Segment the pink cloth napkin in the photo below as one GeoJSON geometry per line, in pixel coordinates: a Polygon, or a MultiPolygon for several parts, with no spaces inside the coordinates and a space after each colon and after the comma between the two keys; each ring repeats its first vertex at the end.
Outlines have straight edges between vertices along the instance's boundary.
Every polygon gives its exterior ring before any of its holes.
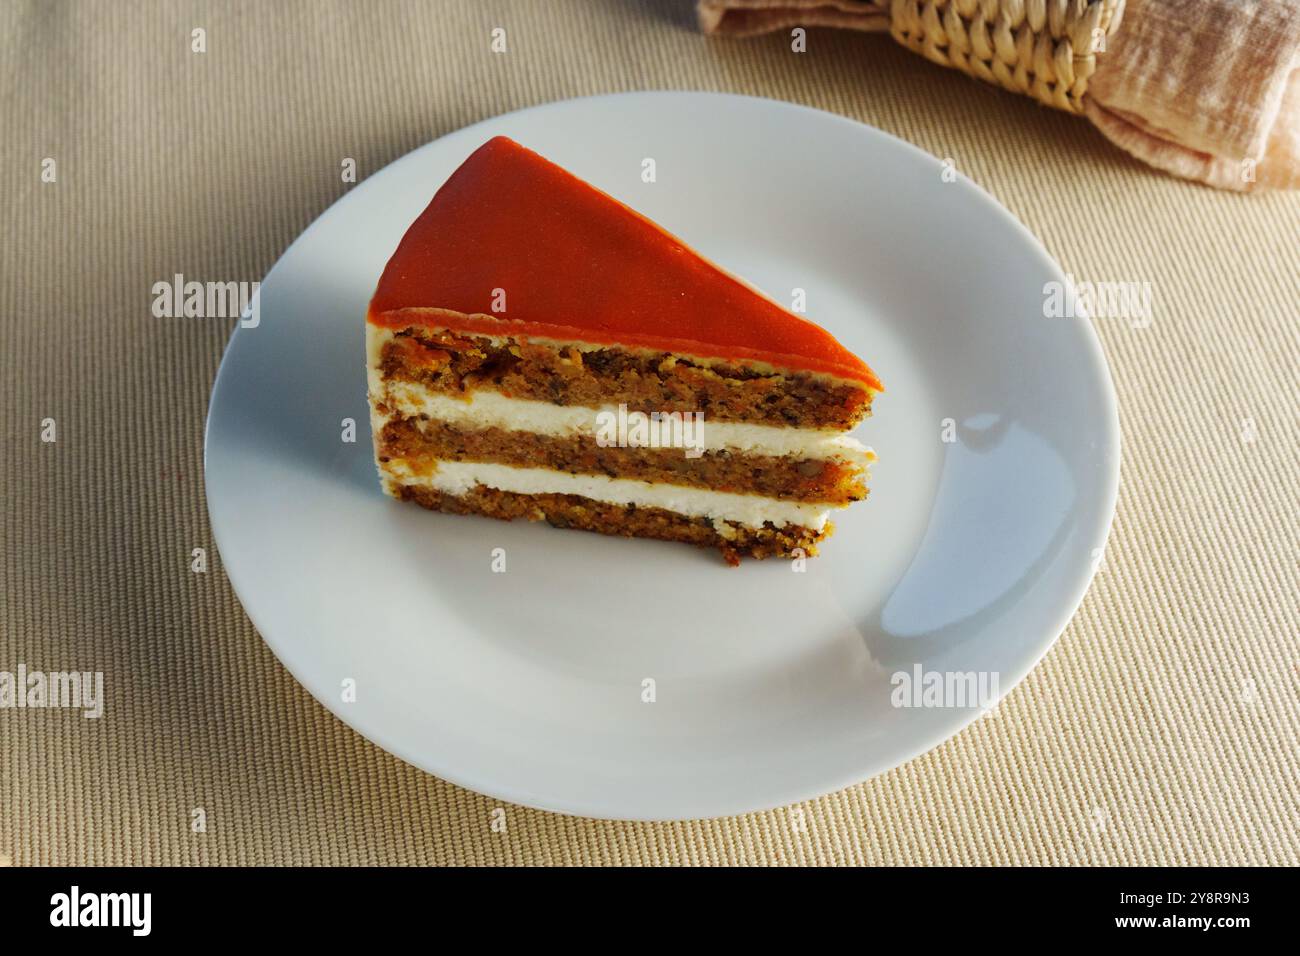
{"type": "Polygon", "coordinates": [[[1111,23],[1086,66],[1077,61],[1080,95],[1071,103],[1114,143],[1145,162],[1179,176],[1225,189],[1300,188],[1300,0],[1068,0],[698,0],[699,22],[705,33],[748,35],[803,26],[827,26],[899,33],[903,22],[926,33],[925,54],[941,62],[978,60],[967,48],[972,25],[996,47],[1002,21],[1038,23],[1038,37],[1058,34],[1070,11],[1078,21],[1090,5],[1104,6],[1111,23]]]}

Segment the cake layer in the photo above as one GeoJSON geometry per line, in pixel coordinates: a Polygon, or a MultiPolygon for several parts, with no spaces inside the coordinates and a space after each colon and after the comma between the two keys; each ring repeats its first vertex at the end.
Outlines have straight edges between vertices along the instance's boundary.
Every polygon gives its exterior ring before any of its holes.
{"type": "Polygon", "coordinates": [[[652,508],[715,521],[724,535],[726,523],[756,528],[791,525],[821,531],[826,524],[830,509],[824,505],[785,501],[763,496],[732,493],[596,475],[574,475],[542,468],[521,468],[492,463],[442,461],[432,465],[433,471],[417,470],[404,461],[394,460],[380,464],[385,478],[405,486],[432,490],[460,497],[479,486],[522,495],[573,495],[614,505],[652,508]]]}
{"type": "Polygon", "coordinates": [[[441,330],[413,328],[394,333],[368,323],[371,366],[382,380],[408,382],[442,393],[461,396],[486,388],[519,399],[593,408],[621,404],[639,412],[702,412],[709,421],[843,431],[851,429],[869,414],[873,392],[859,385],[805,372],[784,373],[769,367],[698,362],[689,357],[660,352],[539,343],[516,337],[468,337],[441,330]]]}
{"type": "MultiPolygon", "coordinates": [[[[512,398],[484,388],[464,396],[455,396],[402,380],[386,383],[376,378],[369,386],[391,413],[406,417],[438,420],[463,428],[494,428],[562,438],[583,437],[596,441],[618,417],[618,410],[610,405],[600,409],[577,406],[558,406],[544,402],[512,398]]],[[[865,470],[875,458],[874,452],[855,439],[835,431],[711,421],[706,418],[699,424],[680,429],[681,437],[699,450],[810,460],[836,460],[865,470]]]]}
{"type": "Polygon", "coordinates": [[[406,233],[383,272],[370,307],[371,320],[397,326],[428,322],[489,335],[505,319],[522,334],[603,344],[640,345],[653,350],[766,361],[785,368],[819,371],[881,388],[871,369],[825,330],[786,309],[745,282],[715,265],[642,215],[507,137],[495,137],[476,150],[448,179],[406,233]]]}
{"type": "Polygon", "coordinates": [[[863,468],[838,459],[804,459],[756,455],[717,449],[689,455],[682,447],[657,448],[601,446],[593,434],[550,435],[495,427],[477,427],[471,418],[451,421],[396,416],[387,419],[378,435],[378,455],[380,462],[401,459],[416,471],[431,461],[489,462],[517,467],[538,467],[576,474],[590,474],[843,506],[867,497],[863,468]]]}
{"type": "Polygon", "coordinates": [[[729,563],[738,564],[740,558],[816,556],[818,543],[830,535],[833,526],[827,522],[820,530],[793,525],[755,528],[680,514],[657,508],[633,507],[598,501],[575,495],[514,493],[477,486],[458,495],[418,485],[389,482],[385,487],[392,496],[441,512],[479,515],[503,519],[545,520],[555,527],[594,531],[608,535],[651,538],[719,548],[729,563]]]}

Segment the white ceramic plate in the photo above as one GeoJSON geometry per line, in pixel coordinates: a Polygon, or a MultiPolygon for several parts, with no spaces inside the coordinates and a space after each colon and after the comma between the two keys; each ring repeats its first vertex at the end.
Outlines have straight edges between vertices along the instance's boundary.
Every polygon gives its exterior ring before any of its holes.
{"type": "Polygon", "coordinates": [[[699,93],[640,93],[554,103],[486,121],[423,146],[356,186],[306,230],[269,273],[261,289],[260,326],[235,331],[213,389],[206,438],[206,482],[211,521],[226,571],[253,622],[287,668],[324,705],[372,741],[424,770],[504,800],[599,818],[682,818],[732,814],[797,802],[868,778],[936,746],[982,712],[979,706],[895,707],[896,673],[994,675],[1003,695],[1044,655],[1082,600],[1108,532],[1119,478],[1118,421],[1108,369],[1087,318],[1044,318],[1044,284],[1065,279],[1033,236],[968,180],[945,181],[940,161],[882,132],[829,114],[774,101],[699,93]],[[718,262],[788,302],[793,288],[806,289],[808,314],[874,367],[888,389],[857,434],[879,452],[870,499],[835,518],[837,532],[801,573],[785,560],[726,566],[713,551],[434,513],[381,496],[372,462],[364,379],[363,314],[380,271],[406,228],[461,160],[496,133],[511,136],[648,215],[718,262]],[[644,158],[655,159],[657,181],[641,181],[644,158]],[[344,418],[357,421],[356,442],[342,441],[344,418]],[[506,573],[492,571],[495,548],[506,553],[506,573]]]}

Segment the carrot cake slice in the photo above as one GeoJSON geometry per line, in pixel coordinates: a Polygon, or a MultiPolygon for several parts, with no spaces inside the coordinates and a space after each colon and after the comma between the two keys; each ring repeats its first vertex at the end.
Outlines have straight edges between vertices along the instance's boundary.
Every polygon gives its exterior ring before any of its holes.
{"type": "Polygon", "coordinates": [[[496,137],[479,148],[450,177],[405,234],[378,283],[367,314],[368,386],[376,458],[384,492],[438,511],[546,521],[554,526],[717,547],[730,563],[749,557],[813,555],[830,530],[829,512],[866,497],[870,450],[846,434],[868,415],[880,383],[870,368],[825,332],[706,259],[642,215],[508,138],[496,137]]]}

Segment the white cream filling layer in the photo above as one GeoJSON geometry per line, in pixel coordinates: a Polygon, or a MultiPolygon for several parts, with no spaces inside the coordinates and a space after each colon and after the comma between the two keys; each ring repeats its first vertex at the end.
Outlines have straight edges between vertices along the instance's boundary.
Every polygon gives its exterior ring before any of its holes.
{"type": "MultiPolygon", "coordinates": [[[[379,393],[390,408],[406,417],[422,415],[457,426],[522,431],[554,437],[598,437],[609,434],[609,422],[619,414],[615,406],[595,408],[552,405],[548,403],[510,398],[495,392],[480,390],[462,399],[409,382],[395,381],[387,383],[379,393]]],[[[706,417],[686,433],[692,447],[705,451],[723,450],[777,457],[792,456],[799,459],[839,459],[865,468],[876,458],[872,450],[851,437],[835,431],[710,421],[706,417]]]]}
{"type": "Polygon", "coordinates": [[[715,522],[728,521],[756,528],[768,521],[776,525],[792,524],[821,531],[831,510],[827,506],[783,501],[766,497],[713,491],[596,475],[574,475],[547,469],[521,468],[489,463],[442,461],[433,474],[415,474],[400,460],[383,465],[388,476],[402,484],[427,488],[458,496],[466,494],[478,485],[507,492],[522,494],[570,494],[623,506],[653,507],[693,516],[707,517],[715,522]]]}

